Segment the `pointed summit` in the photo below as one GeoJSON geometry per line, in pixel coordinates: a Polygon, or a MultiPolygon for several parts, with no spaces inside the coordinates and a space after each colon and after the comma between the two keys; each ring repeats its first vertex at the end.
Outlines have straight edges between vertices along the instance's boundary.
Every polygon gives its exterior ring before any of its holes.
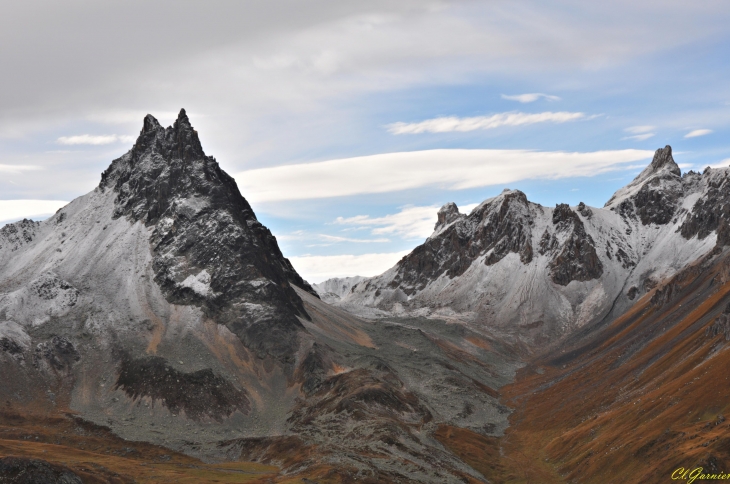
{"type": "Polygon", "coordinates": [[[115,194],[114,218],[126,217],[131,222],[139,221],[152,228],[151,237],[154,257],[155,279],[170,303],[202,306],[207,315],[227,326],[250,348],[261,356],[268,355],[285,360],[291,356],[301,324],[296,317],[307,317],[301,301],[289,284],[294,284],[314,294],[314,290],[298,274],[281,252],[275,239],[268,229],[258,222],[253,211],[238,189],[235,180],[222,170],[214,158],[205,155],[196,132],[183,108],[172,126],[163,129],[151,115],[145,117],[142,131],[132,150],[113,162],[102,175],[101,190],[111,189],[115,194]],[[209,288],[197,292],[189,287],[209,288]],[[250,306],[240,305],[245,300],[250,306]]]}
{"type": "Polygon", "coordinates": [[[672,158],[672,147],[668,145],[663,148],[657,149],[651,162],[631,183],[615,192],[604,207],[616,211],[626,217],[638,217],[643,225],[654,224],[662,225],[668,223],[674,214],[676,207],[676,203],[682,193],[681,178],[681,170],[672,158]]]}
{"type": "Polygon", "coordinates": [[[143,121],[143,127],[140,135],[151,132],[155,131],[159,128],[161,128],[161,126],[156,118],[150,114],[147,114],[143,121]]]}
{"type": "Polygon", "coordinates": [[[661,171],[666,171],[677,176],[681,176],[681,170],[675,162],[672,155],[672,149],[670,145],[666,145],[665,147],[656,150],[652,161],[648,167],[636,178],[639,179],[643,177],[647,179],[650,174],[657,173],[661,171]]]}
{"type": "Polygon", "coordinates": [[[439,210],[437,214],[437,222],[434,228],[436,232],[455,221],[463,216],[459,211],[457,205],[453,202],[449,202],[442,206],[439,210]]]}

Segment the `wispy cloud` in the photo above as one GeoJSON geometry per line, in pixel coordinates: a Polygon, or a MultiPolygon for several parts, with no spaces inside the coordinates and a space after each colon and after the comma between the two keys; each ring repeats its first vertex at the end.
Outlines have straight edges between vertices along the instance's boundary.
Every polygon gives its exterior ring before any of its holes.
{"type": "Polygon", "coordinates": [[[642,134],[630,136],[622,138],[622,140],[629,140],[642,141],[650,138],[656,135],[653,133],[644,133],[646,134],[642,134]]]}
{"type": "Polygon", "coordinates": [[[381,274],[397,263],[403,257],[410,251],[387,253],[373,253],[357,255],[313,256],[308,255],[291,257],[288,258],[301,276],[306,280],[313,283],[317,283],[333,277],[346,277],[358,275],[367,277],[381,274]]]}
{"type": "Polygon", "coordinates": [[[387,238],[367,239],[362,239],[345,237],[335,236],[324,234],[318,234],[318,238],[319,237],[324,240],[334,242],[342,242],[365,243],[387,243],[391,241],[387,238]]]}
{"type": "Polygon", "coordinates": [[[32,171],[39,170],[40,167],[32,165],[14,165],[0,164],[0,173],[20,173],[26,171],[32,171]]]}
{"type": "Polygon", "coordinates": [[[238,173],[235,178],[246,198],[255,202],[326,198],[371,193],[384,193],[426,187],[455,190],[507,184],[526,179],[556,179],[589,176],[625,168],[626,163],[650,159],[654,151],[633,149],[589,152],[547,152],[520,150],[489,150],[441,149],[434,150],[392,153],[251,170],[238,173]]]}
{"type": "Polygon", "coordinates": [[[708,166],[711,168],[716,168],[714,169],[721,168],[728,168],[730,165],[730,158],[726,158],[719,162],[708,166]]]}
{"type": "Polygon", "coordinates": [[[703,136],[710,134],[714,131],[713,130],[707,129],[698,129],[691,131],[684,136],[684,138],[691,138],[703,136]]]}
{"type": "Polygon", "coordinates": [[[19,220],[26,218],[42,219],[53,214],[59,209],[67,204],[67,201],[49,200],[0,200],[0,224],[19,220]]]}
{"type": "Polygon", "coordinates": [[[58,143],[64,145],[103,145],[121,142],[129,143],[134,142],[135,138],[133,136],[119,135],[111,134],[113,135],[94,135],[82,134],[84,135],[67,136],[59,137],[57,140],[58,143]]]}
{"type": "Polygon", "coordinates": [[[587,118],[584,112],[546,112],[533,114],[517,112],[509,113],[501,113],[490,116],[469,117],[461,118],[455,116],[434,118],[415,123],[407,123],[399,122],[387,125],[388,131],[395,135],[406,134],[417,134],[427,132],[433,133],[458,132],[493,129],[504,126],[517,126],[548,122],[561,123],[587,118]]]}
{"type": "Polygon", "coordinates": [[[624,129],[625,132],[633,134],[632,135],[621,138],[623,140],[629,140],[642,141],[650,138],[656,135],[653,131],[657,128],[655,126],[647,125],[641,125],[639,126],[635,126],[629,127],[624,129]]]}
{"type": "MultiPolygon", "coordinates": [[[[430,206],[406,206],[400,212],[379,217],[371,217],[367,215],[361,215],[345,218],[339,217],[335,220],[335,224],[352,226],[360,228],[369,228],[372,234],[376,235],[389,234],[405,239],[422,239],[428,237],[433,231],[437,218],[438,205],[430,206]]],[[[462,213],[468,213],[478,204],[470,204],[459,208],[462,213]]]]}
{"type": "Polygon", "coordinates": [[[290,233],[277,236],[278,240],[314,241],[327,242],[323,244],[314,244],[311,246],[328,246],[337,243],[347,242],[356,243],[389,243],[391,239],[383,238],[375,238],[371,239],[363,238],[352,238],[319,233],[313,233],[301,230],[298,230],[290,233]]]}
{"type": "Polygon", "coordinates": [[[512,95],[508,95],[502,94],[501,97],[507,100],[517,101],[521,103],[530,103],[535,101],[541,98],[551,101],[557,101],[562,99],[557,96],[540,93],[526,93],[524,94],[512,95]]]}
{"type": "Polygon", "coordinates": [[[634,134],[639,134],[651,132],[655,130],[656,128],[655,126],[647,125],[642,125],[638,126],[634,126],[626,128],[623,130],[626,132],[634,134]]]}

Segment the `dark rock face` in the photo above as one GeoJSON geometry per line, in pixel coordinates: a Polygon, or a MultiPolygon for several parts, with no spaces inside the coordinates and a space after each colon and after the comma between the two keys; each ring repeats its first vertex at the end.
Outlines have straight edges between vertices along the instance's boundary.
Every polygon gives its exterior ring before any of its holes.
{"type": "Polygon", "coordinates": [[[250,403],[244,390],[237,389],[230,382],[215,374],[209,368],[190,373],[183,373],[170,366],[160,357],[149,357],[138,359],[133,359],[124,356],[115,388],[121,388],[132,399],[149,397],[154,401],[158,400],[175,414],[184,410],[187,417],[194,420],[213,419],[219,421],[237,411],[247,414],[250,410],[250,403]]]}
{"type": "MultiPolygon", "coordinates": [[[[525,265],[532,260],[533,252],[531,241],[530,212],[525,194],[516,190],[501,196],[467,216],[463,216],[435,237],[429,239],[400,261],[397,266],[398,274],[391,283],[392,287],[400,286],[407,295],[424,288],[428,283],[445,273],[450,277],[456,277],[464,273],[474,260],[488,253],[485,263],[489,265],[494,264],[511,252],[519,254],[521,260],[525,265]]],[[[444,221],[448,220],[449,215],[455,213],[447,208],[444,212],[444,221]]]]}
{"type": "Polygon", "coordinates": [[[680,183],[669,184],[669,188],[663,187],[661,179],[656,178],[643,186],[636,195],[634,202],[637,209],[637,213],[643,225],[648,225],[652,223],[662,225],[669,223],[671,221],[676,209],[677,202],[682,194],[680,183]]]}
{"type": "Polygon", "coordinates": [[[317,388],[327,377],[328,370],[332,367],[332,362],[324,348],[319,344],[315,342],[309,352],[297,369],[295,376],[296,381],[300,382],[305,395],[311,396],[317,388]]]}
{"type": "Polygon", "coordinates": [[[8,246],[12,252],[31,242],[35,236],[40,223],[28,219],[24,219],[21,221],[6,225],[0,229],[0,250],[8,246]]]}
{"type": "MultiPolygon", "coordinates": [[[[586,233],[583,223],[577,215],[567,204],[558,204],[553,214],[553,223],[556,227],[556,234],[563,234],[567,236],[562,244],[555,250],[555,254],[549,264],[551,277],[554,283],[565,285],[574,280],[585,281],[599,278],[603,271],[603,267],[597,255],[593,239],[586,233]]],[[[554,236],[555,240],[550,246],[557,246],[558,237],[554,236]]]]}
{"type": "Polygon", "coordinates": [[[304,402],[294,410],[289,420],[295,428],[309,424],[325,415],[345,414],[351,419],[358,421],[384,417],[411,423],[426,423],[432,420],[432,415],[419,401],[417,397],[406,389],[400,380],[391,373],[374,372],[364,369],[358,369],[331,377],[319,385],[308,401],[304,402]]]}
{"type": "Polygon", "coordinates": [[[268,229],[258,222],[250,206],[240,193],[234,180],[221,169],[213,157],[206,156],[185,112],[181,111],[174,125],[165,129],[149,114],[145,119],[142,131],[132,150],[117,160],[102,174],[101,189],[111,188],[117,193],[115,217],[127,216],[131,221],[140,221],[154,228],[151,239],[156,279],[170,303],[197,305],[220,324],[224,324],[261,357],[268,355],[290,362],[301,325],[296,316],[308,317],[299,298],[289,284],[295,284],[314,294],[314,290],[297,274],[288,259],[284,258],[274,237],[268,229]]]}
{"type": "Polygon", "coordinates": [[[634,196],[633,201],[636,208],[636,213],[644,226],[652,223],[660,225],[666,224],[671,221],[676,209],[677,202],[682,195],[681,172],[679,168],[673,160],[671,147],[667,145],[664,149],[657,149],[649,168],[656,172],[663,170],[662,175],[653,178],[642,186],[638,193],[634,196]]]}
{"type": "MultiPolygon", "coordinates": [[[[637,192],[630,197],[624,200],[612,209],[625,218],[637,218],[645,225],[653,224],[662,225],[669,223],[675,214],[679,200],[683,194],[681,171],[673,159],[671,146],[656,150],[651,163],[631,184],[643,183],[637,192]]],[[[614,199],[613,197],[607,204],[611,203],[614,199]]]]}
{"type": "Polygon", "coordinates": [[[82,358],[71,341],[63,336],[54,336],[50,341],[39,343],[36,347],[34,356],[36,364],[40,363],[41,361],[46,362],[57,371],[69,372],[70,368],[82,358]]]}
{"type": "Polygon", "coordinates": [[[584,204],[584,202],[580,202],[577,208],[577,212],[579,213],[583,216],[587,218],[591,218],[593,214],[593,212],[589,207],[584,204]]]}
{"type": "Polygon", "coordinates": [[[37,294],[40,299],[47,300],[51,300],[61,298],[65,306],[70,307],[75,305],[79,296],[79,291],[68,283],[60,278],[54,273],[48,272],[32,282],[30,289],[37,294]]]}
{"type": "Polygon", "coordinates": [[[723,246],[730,245],[730,226],[728,222],[730,218],[730,181],[725,173],[722,177],[716,177],[708,180],[708,188],[706,196],[698,200],[693,207],[691,212],[680,227],[680,233],[686,240],[696,236],[700,239],[704,239],[714,231],[717,231],[717,246],[723,246]]]}
{"type": "Polygon", "coordinates": [[[51,464],[42,460],[19,457],[4,457],[0,459],[0,482],[4,483],[23,484],[82,484],[82,480],[68,468],[55,464],[51,464]]]}
{"type": "MultiPolygon", "coordinates": [[[[586,281],[599,278],[603,272],[603,266],[596,252],[594,241],[586,232],[584,225],[576,213],[572,211],[567,204],[558,204],[554,212],[552,221],[556,228],[556,233],[565,239],[555,251],[555,254],[549,264],[551,279],[557,284],[565,286],[573,280],[586,281]]],[[[557,242],[551,242],[549,246],[557,246],[557,242]]],[[[555,241],[559,238],[556,234],[555,241]]]]}
{"type": "Polygon", "coordinates": [[[437,222],[434,228],[435,232],[436,231],[462,217],[464,216],[460,213],[456,204],[451,201],[440,208],[437,214],[437,222]]]}
{"type": "Polygon", "coordinates": [[[20,354],[23,352],[23,348],[14,341],[6,337],[2,337],[4,338],[0,338],[0,350],[9,354],[14,355],[20,354]]]}

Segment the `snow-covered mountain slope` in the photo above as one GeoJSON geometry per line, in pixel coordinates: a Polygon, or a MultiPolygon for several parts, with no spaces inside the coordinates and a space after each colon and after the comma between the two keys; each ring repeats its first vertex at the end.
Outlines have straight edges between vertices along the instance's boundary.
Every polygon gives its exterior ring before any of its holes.
{"type": "Polygon", "coordinates": [[[163,128],[149,115],[134,147],[105,170],[98,188],[70,203],[45,222],[22,221],[0,229],[0,340],[12,359],[4,359],[2,396],[27,408],[49,411],[58,408],[72,409],[90,420],[107,425],[126,438],[147,439],[159,435],[159,442],[185,442],[191,421],[199,425],[201,434],[213,438],[222,431],[254,436],[284,431],[286,414],[296,395],[286,390],[300,351],[312,344],[301,321],[309,318],[292,284],[314,293],[281,253],[272,234],[259,223],[231,177],[224,173],[213,158],[205,155],[183,109],[173,127],[163,128]],[[149,434],[154,425],[161,434],[149,434]]]}
{"type": "Polygon", "coordinates": [[[337,278],[332,278],[318,284],[312,284],[312,286],[321,298],[327,302],[334,302],[338,301],[349,293],[353,287],[365,279],[363,276],[351,276],[353,277],[337,278]]]}
{"type": "Polygon", "coordinates": [[[669,146],[656,151],[652,163],[627,186],[619,190],[603,208],[560,204],[552,208],[530,202],[520,190],[506,190],[498,196],[484,201],[468,215],[460,214],[455,204],[448,204],[441,209],[434,233],[395,266],[381,275],[362,281],[339,304],[352,311],[362,306],[364,314],[374,308],[391,313],[456,318],[524,342],[531,346],[551,341],[574,330],[620,314],[659,281],[665,279],[714,248],[729,243],[728,212],[728,169],[708,169],[702,174],[690,172],[682,176],[669,146]]]}
{"type": "Polygon", "coordinates": [[[32,423],[48,415],[63,419],[70,415],[104,427],[124,439],[150,442],[203,458],[246,458],[273,463],[301,476],[332,476],[336,482],[352,482],[355,476],[379,482],[404,482],[409,475],[413,482],[480,482],[480,474],[446,450],[433,437],[441,425],[457,425],[485,435],[500,435],[506,426],[509,410],[499,404],[496,389],[510,381],[519,365],[514,348],[484,333],[434,320],[392,318],[369,323],[323,302],[281,254],[274,236],[260,223],[232,180],[203,149],[183,109],[174,125],[165,129],[149,115],[133,148],[104,171],[99,187],[70,203],[45,222],[22,221],[0,228],[0,415],[32,423]]]}

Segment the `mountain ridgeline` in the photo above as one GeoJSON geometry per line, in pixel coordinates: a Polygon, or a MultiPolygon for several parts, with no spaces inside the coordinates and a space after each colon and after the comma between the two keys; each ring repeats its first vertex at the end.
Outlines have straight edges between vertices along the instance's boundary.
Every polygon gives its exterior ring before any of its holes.
{"type": "MultiPolygon", "coordinates": [[[[717,467],[730,460],[723,412],[730,394],[702,379],[707,374],[719,381],[726,352],[730,295],[730,169],[681,174],[669,147],[657,150],[651,164],[601,208],[560,204],[553,208],[530,202],[520,190],[506,190],[463,215],[452,202],[440,208],[433,234],[387,272],[372,278],[341,278],[310,286],[283,255],[274,236],[260,222],[230,176],[205,151],[184,109],[172,126],[164,128],[149,114],[132,149],[111,163],[97,187],[41,222],[25,220],[0,228],[0,445],[15,456],[0,458],[0,481],[27,474],[47,482],[132,482],[157,479],[168,470],[175,479],[226,480],[240,471],[258,482],[470,483],[485,482],[601,482],[612,473],[599,457],[613,451],[630,470],[644,457],[667,466],[687,462],[717,467]],[[630,429],[620,427],[628,414],[633,418],[630,429]],[[687,390],[689,384],[702,398],[693,400],[687,390]],[[228,463],[211,468],[198,460],[228,463]],[[634,440],[618,443],[622,434],[632,434],[634,440]]],[[[663,482],[657,470],[641,482],[663,482]]]]}
{"type": "Polygon", "coordinates": [[[661,281],[714,248],[727,246],[727,169],[708,169],[702,174],[691,172],[682,175],[672,156],[671,146],[656,151],[652,163],[628,185],[616,192],[603,208],[589,207],[582,203],[573,208],[563,203],[551,208],[530,202],[520,190],[508,190],[482,203],[469,214],[461,214],[453,203],[441,207],[434,233],[395,266],[381,275],[361,281],[339,302],[344,308],[370,307],[398,314],[429,314],[435,317],[454,317],[497,330],[502,336],[530,347],[556,341],[575,330],[611,320],[629,308],[634,300],[652,289],[661,281]]]}

